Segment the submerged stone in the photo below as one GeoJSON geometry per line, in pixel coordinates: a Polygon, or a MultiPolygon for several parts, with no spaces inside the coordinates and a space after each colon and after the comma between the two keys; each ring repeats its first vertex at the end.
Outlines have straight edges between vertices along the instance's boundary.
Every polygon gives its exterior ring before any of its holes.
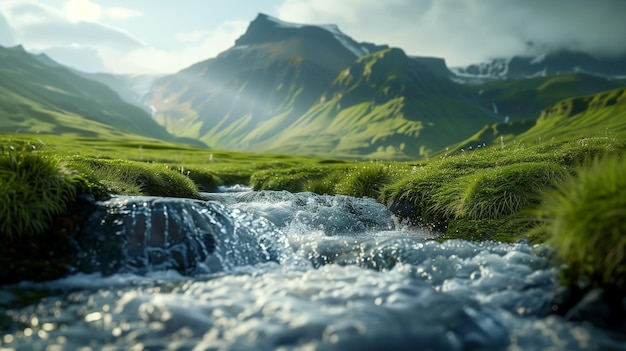
{"type": "MultiPolygon", "coordinates": [[[[184,274],[189,274],[200,268],[210,271],[219,271],[230,265],[242,265],[252,260],[254,264],[258,261],[277,259],[270,254],[271,245],[263,244],[264,237],[251,232],[255,227],[246,228],[237,222],[242,219],[236,217],[241,211],[234,212],[217,203],[187,199],[148,197],[120,197],[97,203],[97,208],[81,226],[74,236],[74,242],[78,253],[76,259],[72,264],[74,270],[87,273],[100,272],[106,275],[122,272],[143,273],[154,270],[165,270],[172,269],[184,274]],[[237,249],[231,248],[236,241],[237,249]],[[247,252],[240,254],[241,249],[247,252]]],[[[253,222],[252,218],[247,218],[248,222],[253,222]]],[[[247,215],[241,214],[245,221],[247,215]]]]}

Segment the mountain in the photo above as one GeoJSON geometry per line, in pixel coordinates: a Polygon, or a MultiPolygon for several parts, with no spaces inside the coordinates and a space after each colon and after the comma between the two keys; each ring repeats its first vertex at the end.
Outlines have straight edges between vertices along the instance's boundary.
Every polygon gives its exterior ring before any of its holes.
{"type": "Polygon", "coordinates": [[[518,140],[529,141],[541,139],[546,140],[553,137],[585,138],[596,136],[618,136],[622,139],[626,134],[626,88],[622,88],[586,96],[567,99],[547,107],[543,111],[533,127],[518,136],[518,140]]]}
{"type": "Polygon", "coordinates": [[[448,148],[449,153],[456,152],[462,149],[467,150],[485,145],[490,145],[502,142],[508,144],[514,140],[519,143],[528,142],[534,142],[556,138],[581,138],[615,136],[623,139],[626,135],[626,88],[620,88],[589,95],[565,99],[548,106],[542,110],[536,119],[486,125],[479,131],[467,139],[448,148]]]}
{"type": "Polygon", "coordinates": [[[0,47],[0,122],[0,131],[12,133],[72,134],[93,137],[100,137],[116,139],[138,136],[171,141],[177,140],[152,119],[148,113],[123,101],[116,93],[104,85],[76,75],[70,70],[52,61],[45,64],[40,61],[44,58],[29,54],[20,46],[9,48],[0,47]]]}
{"type": "Polygon", "coordinates": [[[196,64],[175,74],[157,80],[146,102],[156,110],[155,119],[175,135],[199,139],[214,147],[233,150],[275,151],[348,157],[416,158],[444,146],[446,142],[460,140],[485,124],[495,121],[490,110],[481,106],[474,97],[467,96],[448,77],[450,73],[441,58],[408,58],[401,50],[356,41],[344,34],[335,25],[317,26],[286,23],[261,13],[232,48],[213,58],[196,64]],[[305,137],[309,139],[306,143],[300,143],[305,137]]]}
{"type": "Polygon", "coordinates": [[[199,139],[220,148],[243,150],[255,150],[255,144],[272,138],[286,128],[309,108],[332,82],[339,71],[356,59],[357,55],[380,48],[372,44],[358,43],[344,35],[334,26],[310,26],[285,23],[261,13],[250,25],[246,32],[235,42],[235,46],[212,59],[198,63],[174,75],[157,80],[147,101],[156,111],[156,119],[174,134],[199,139]]]}
{"type": "Polygon", "coordinates": [[[144,98],[151,90],[153,82],[163,75],[138,74],[140,75],[122,74],[98,73],[89,73],[65,66],[52,59],[45,53],[33,55],[39,62],[51,67],[68,69],[73,73],[86,79],[95,81],[105,85],[118,94],[123,100],[144,110],[152,114],[153,111],[143,102],[144,98]]]}
{"type": "Polygon", "coordinates": [[[490,106],[495,114],[499,116],[499,121],[505,123],[511,121],[534,120],[539,116],[543,109],[552,104],[568,98],[593,94],[626,86],[626,81],[622,80],[608,79],[586,74],[575,73],[543,77],[523,78],[491,81],[487,83],[469,86],[468,88],[481,98],[484,104],[490,106]]]}
{"type": "Polygon", "coordinates": [[[481,106],[465,94],[459,86],[433,72],[430,68],[409,57],[401,49],[391,48],[363,56],[340,72],[330,87],[314,105],[285,132],[274,140],[269,148],[272,152],[307,154],[330,154],[341,157],[354,157],[396,159],[413,159],[426,156],[468,136],[485,124],[494,121],[491,115],[481,106]]]}
{"type": "Polygon", "coordinates": [[[576,73],[583,73],[608,78],[619,76],[626,76],[626,56],[607,58],[596,57],[586,53],[569,51],[564,50],[532,57],[528,56],[516,56],[509,58],[498,58],[487,62],[470,65],[466,67],[458,67],[450,69],[458,76],[457,80],[463,82],[479,82],[487,80],[540,77],[576,73]]]}

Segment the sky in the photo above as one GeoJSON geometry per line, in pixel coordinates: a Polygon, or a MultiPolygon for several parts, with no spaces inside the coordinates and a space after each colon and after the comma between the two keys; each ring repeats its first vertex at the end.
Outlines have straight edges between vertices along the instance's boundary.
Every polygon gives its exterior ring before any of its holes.
{"type": "Polygon", "coordinates": [[[61,63],[89,72],[134,73],[173,73],[200,61],[211,58],[233,46],[236,39],[243,34],[251,21],[261,12],[288,22],[308,24],[335,24],[352,39],[403,48],[408,55],[443,57],[450,67],[469,65],[493,58],[524,54],[537,55],[547,50],[568,49],[586,52],[599,56],[612,56],[626,54],[626,0],[226,0],[0,0],[0,45],[9,46],[20,44],[32,52],[44,52],[61,63]]]}

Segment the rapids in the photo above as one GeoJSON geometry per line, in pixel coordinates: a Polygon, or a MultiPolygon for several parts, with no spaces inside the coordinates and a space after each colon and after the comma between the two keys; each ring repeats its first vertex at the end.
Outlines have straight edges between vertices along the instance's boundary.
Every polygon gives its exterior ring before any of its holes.
{"type": "Polygon", "coordinates": [[[438,233],[404,226],[396,221],[386,208],[370,199],[285,192],[256,192],[244,191],[206,194],[208,201],[143,197],[115,197],[102,203],[83,226],[75,247],[80,251],[70,276],[59,280],[40,283],[24,282],[0,290],[0,304],[13,322],[5,326],[0,339],[1,350],[335,350],[533,350],[626,349],[613,335],[587,324],[570,322],[551,313],[551,300],[558,283],[558,271],[546,255],[546,248],[525,243],[471,242],[451,240],[440,243],[432,239],[438,233]],[[26,304],[16,302],[25,294],[39,297],[26,304]]]}

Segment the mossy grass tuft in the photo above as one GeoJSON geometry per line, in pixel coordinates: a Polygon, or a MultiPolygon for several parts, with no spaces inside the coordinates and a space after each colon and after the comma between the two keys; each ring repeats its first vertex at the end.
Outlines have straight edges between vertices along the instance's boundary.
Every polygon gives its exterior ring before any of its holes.
{"type": "Polygon", "coordinates": [[[145,195],[195,198],[199,197],[197,185],[187,176],[178,170],[162,164],[157,164],[123,160],[114,160],[73,157],[68,162],[70,167],[77,170],[87,178],[94,180],[106,187],[110,193],[129,195],[145,195]]]}
{"type": "Polygon", "coordinates": [[[568,266],[564,271],[564,279],[573,285],[581,277],[586,277],[592,285],[612,286],[626,291],[626,157],[613,156],[595,158],[577,169],[576,173],[557,185],[556,189],[546,193],[536,212],[541,220],[540,228],[549,236],[547,242],[554,246],[557,256],[568,266]]]}
{"type": "Polygon", "coordinates": [[[339,177],[327,177],[321,178],[311,179],[305,182],[303,190],[307,192],[311,192],[322,195],[324,194],[331,195],[336,195],[336,187],[338,180],[339,182],[339,177]]]}
{"type": "Polygon", "coordinates": [[[551,185],[554,181],[562,179],[565,173],[564,168],[556,164],[544,162],[539,163],[532,162],[508,165],[480,170],[474,174],[462,177],[458,181],[453,183],[452,189],[457,191],[457,198],[447,203],[450,207],[446,209],[446,213],[457,219],[467,219],[471,220],[484,219],[489,220],[498,219],[517,212],[538,201],[538,194],[540,190],[551,185]]]}
{"type": "Polygon", "coordinates": [[[75,198],[76,189],[71,180],[69,173],[62,168],[58,159],[54,157],[39,154],[34,146],[30,145],[5,146],[0,156],[0,219],[0,232],[5,240],[13,241],[27,237],[34,237],[44,234],[49,227],[54,217],[64,212],[68,203],[75,198]]]}
{"type": "Polygon", "coordinates": [[[366,163],[351,170],[336,186],[336,192],[342,194],[357,197],[368,197],[378,199],[383,188],[393,182],[392,173],[389,166],[381,163],[366,163]]]}

